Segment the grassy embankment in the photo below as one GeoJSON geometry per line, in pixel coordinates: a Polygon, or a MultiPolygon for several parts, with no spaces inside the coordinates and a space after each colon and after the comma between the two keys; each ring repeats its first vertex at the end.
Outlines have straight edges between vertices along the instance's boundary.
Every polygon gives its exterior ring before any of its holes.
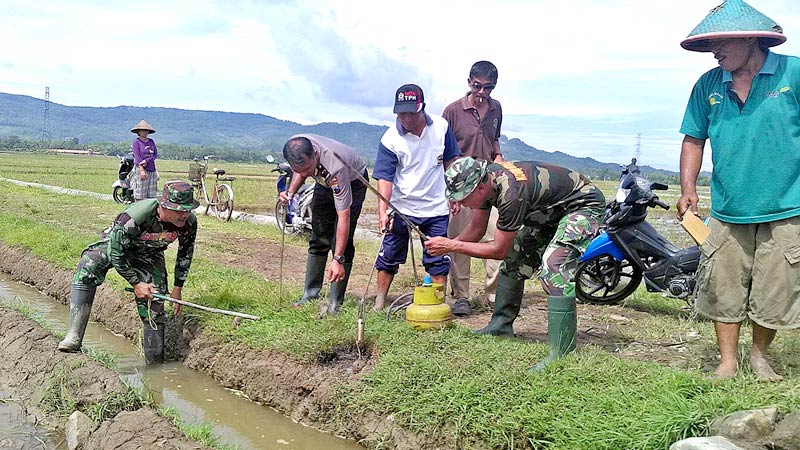
{"type": "MultiPolygon", "coordinates": [[[[576,352],[535,375],[525,370],[545,354],[546,346],[517,340],[477,337],[461,326],[443,332],[419,333],[408,330],[401,321],[385,321],[382,315],[369,313],[367,337],[380,354],[372,372],[357,384],[341,386],[336,394],[342,421],[350,414],[368,411],[393,415],[399,424],[424,433],[447,432],[497,448],[526,447],[557,449],[662,449],[681,437],[703,433],[712,417],[737,410],[776,404],[784,411],[800,408],[800,335],[796,332],[781,333],[773,346],[779,368],[787,377],[786,382],[770,385],[757,383],[747,373],[725,383],[706,382],[695,366],[680,371],[649,362],[620,358],[594,346],[581,346],[576,352]]],[[[200,242],[185,299],[221,308],[242,310],[265,317],[261,322],[243,322],[239,328],[231,330],[229,318],[198,314],[207,331],[234,342],[285,352],[302,361],[314,362],[317,353],[354,340],[356,310],[350,301],[338,317],[316,322],[312,308],[296,310],[287,307],[289,300],[277,300],[278,280],[213,262],[206,243],[214,243],[214,251],[235,251],[235,242],[212,241],[218,235],[280,240],[276,230],[243,223],[223,224],[210,218],[201,218],[200,242]]],[[[119,205],[0,183],[0,240],[31,249],[35,255],[71,270],[80,252],[120,209],[119,205]]],[[[693,333],[700,338],[700,347],[713,350],[713,331],[710,323],[693,321],[679,303],[639,291],[626,305],[652,313],[634,338],[669,341],[677,334],[693,333]]],[[[29,180],[105,192],[108,181],[91,181],[84,166],[46,181],[45,172],[58,171],[37,157],[0,155],[0,177],[21,178],[14,167],[39,168],[37,173],[28,173],[29,180]],[[89,182],[97,183],[98,189],[90,189],[89,182]]],[[[374,243],[359,243],[359,251],[374,255],[374,243]]],[[[114,273],[109,282],[121,290],[124,283],[114,273]]],[[[293,295],[299,293],[299,286],[290,286],[293,295]]],[[[749,333],[743,334],[742,343],[748,342],[749,333]]]]}
{"type": "MultiPolygon", "coordinates": [[[[123,380],[126,390],[125,394],[111,393],[84,411],[97,425],[123,411],[134,411],[144,406],[155,408],[166,417],[188,438],[214,449],[221,450],[234,450],[236,447],[223,443],[221,438],[214,433],[212,422],[204,421],[189,422],[181,418],[179,411],[173,407],[155,404],[151,392],[140,388],[135,388],[123,380]]],[[[41,405],[45,411],[65,419],[78,407],[70,387],[78,384],[79,380],[75,379],[75,374],[65,367],[63,370],[56,372],[46,385],[41,401],[41,405]]],[[[46,331],[61,340],[65,333],[54,329],[50,323],[42,317],[41,313],[18,298],[11,300],[4,299],[3,303],[34,321],[46,331]]],[[[110,370],[118,370],[118,356],[104,348],[96,346],[83,346],[83,353],[110,370]]]]}

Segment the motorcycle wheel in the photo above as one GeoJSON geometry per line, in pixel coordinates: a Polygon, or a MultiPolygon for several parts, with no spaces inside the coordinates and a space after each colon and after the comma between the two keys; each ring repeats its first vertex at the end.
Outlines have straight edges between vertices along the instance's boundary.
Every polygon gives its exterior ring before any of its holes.
{"type": "Polygon", "coordinates": [[[124,188],[120,186],[116,186],[113,190],[112,195],[113,199],[118,203],[125,203],[125,197],[123,193],[124,188]]]}
{"type": "Polygon", "coordinates": [[[637,266],[632,264],[627,259],[620,261],[608,255],[602,255],[590,260],[580,263],[575,275],[575,289],[577,299],[583,302],[598,304],[615,304],[632,294],[638,287],[642,279],[642,270],[637,266]]]}

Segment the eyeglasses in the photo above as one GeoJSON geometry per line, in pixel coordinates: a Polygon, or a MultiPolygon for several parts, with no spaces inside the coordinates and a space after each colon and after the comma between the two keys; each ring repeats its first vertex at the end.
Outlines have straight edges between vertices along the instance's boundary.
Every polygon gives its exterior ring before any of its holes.
{"type": "Polygon", "coordinates": [[[477,91],[479,91],[484,90],[489,91],[494,89],[496,85],[491,83],[483,84],[479,82],[476,81],[471,84],[471,87],[477,91]]]}

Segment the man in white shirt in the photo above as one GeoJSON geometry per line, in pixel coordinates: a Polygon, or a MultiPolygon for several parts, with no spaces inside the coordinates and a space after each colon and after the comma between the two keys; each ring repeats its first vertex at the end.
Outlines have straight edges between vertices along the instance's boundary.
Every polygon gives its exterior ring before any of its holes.
{"type": "MultiPolygon", "coordinates": [[[[378,190],[384,198],[388,199],[396,210],[405,216],[427,236],[446,236],[449,219],[449,207],[444,176],[444,166],[461,154],[458,144],[446,120],[438,116],[430,116],[425,112],[424,93],[418,85],[408,84],[398,88],[395,97],[394,111],[397,115],[396,124],[385,132],[380,142],[373,175],[378,184],[378,190]]],[[[390,285],[400,265],[406,262],[409,239],[409,226],[399,219],[390,222],[387,202],[378,199],[379,226],[382,231],[390,226],[375,266],[378,271],[377,292],[374,309],[378,310],[384,307],[390,285]]],[[[448,255],[432,256],[424,250],[422,262],[433,282],[445,285],[450,267],[450,261],[448,255]]]]}

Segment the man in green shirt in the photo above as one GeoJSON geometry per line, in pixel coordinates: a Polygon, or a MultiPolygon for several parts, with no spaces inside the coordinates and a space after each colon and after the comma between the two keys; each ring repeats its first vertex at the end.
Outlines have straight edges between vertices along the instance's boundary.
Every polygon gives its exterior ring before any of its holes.
{"type": "Polygon", "coordinates": [[[741,322],[748,318],[754,323],[750,365],[757,378],[764,381],[777,381],[783,378],[774,372],[766,358],[767,349],[778,329],[800,328],[800,304],[797,285],[800,279],[800,128],[800,59],[773,53],[768,48],[784,43],[786,38],[777,24],[741,0],[729,0],[710,12],[681,44],[687,50],[712,53],[719,65],[702,76],[693,89],[681,128],[684,137],[681,153],[681,196],[677,205],[679,220],[689,211],[696,214],[699,200],[695,186],[701,166],[706,140],[711,142],[713,168],[711,182],[710,236],[701,246],[702,258],[698,269],[696,306],[699,312],[714,321],[721,359],[714,376],[723,379],[735,376],[738,365],[738,340],[741,322]]]}

